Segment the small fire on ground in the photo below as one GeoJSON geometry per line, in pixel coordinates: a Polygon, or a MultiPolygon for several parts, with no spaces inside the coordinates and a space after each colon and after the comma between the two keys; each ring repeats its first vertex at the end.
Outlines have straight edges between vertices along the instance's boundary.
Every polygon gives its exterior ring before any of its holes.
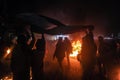
{"type": "Polygon", "coordinates": [[[78,41],[73,41],[72,44],[73,49],[72,50],[72,54],[71,52],[70,57],[75,57],[80,53],[81,49],[81,47],[82,45],[80,40],[76,40],[78,41]]]}

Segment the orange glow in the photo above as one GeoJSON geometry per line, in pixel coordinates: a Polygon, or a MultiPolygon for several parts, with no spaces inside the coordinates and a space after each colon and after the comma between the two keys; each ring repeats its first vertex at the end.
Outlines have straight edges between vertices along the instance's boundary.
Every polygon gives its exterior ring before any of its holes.
{"type": "Polygon", "coordinates": [[[11,50],[9,48],[7,51],[7,54],[10,54],[11,50]]]}
{"type": "Polygon", "coordinates": [[[81,50],[81,45],[82,47],[80,40],[76,40],[78,41],[73,41],[72,43],[73,51],[72,49],[72,54],[70,54],[70,57],[76,57],[77,55],[81,50]]]}
{"type": "Polygon", "coordinates": [[[3,58],[5,58],[11,53],[11,49],[9,47],[6,51],[6,52],[3,58]]]}
{"type": "Polygon", "coordinates": [[[118,70],[118,80],[120,80],[120,70],[118,70]]]}

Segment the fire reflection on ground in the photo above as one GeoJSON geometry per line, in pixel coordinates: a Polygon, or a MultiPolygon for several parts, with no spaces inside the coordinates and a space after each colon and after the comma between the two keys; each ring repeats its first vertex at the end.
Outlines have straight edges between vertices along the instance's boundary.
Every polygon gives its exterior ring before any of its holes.
{"type": "Polygon", "coordinates": [[[120,65],[116,65],[112,66],[112,67],[111,71],[110,69],[108,74],[109,80],[120,80],[120,65]]]}

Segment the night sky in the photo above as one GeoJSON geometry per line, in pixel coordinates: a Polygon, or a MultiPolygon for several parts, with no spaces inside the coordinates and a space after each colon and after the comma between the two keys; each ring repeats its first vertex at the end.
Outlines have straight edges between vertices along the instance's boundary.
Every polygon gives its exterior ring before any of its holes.
{"type": "Polygon", "coordinates": [[[112,33],[113,32],[115,33],[120,32],[120,30],[118,28],[120,25],[120,19],[119,21],[120,15],[120,9],[119,2],[114,0],[115,1],[105,1],[99,0],[93,1],[69,0],[2,0],[0,1],[1,7],[1,14],[12,15],[19,13],[26,12],[33,12],[39,14],[45,15],[56,19],[59,20],[65,24],[72,25],[87,24],[91,24],[95,26],[95,30],[96,34],[108,33],[108,32],[112,33]]]}

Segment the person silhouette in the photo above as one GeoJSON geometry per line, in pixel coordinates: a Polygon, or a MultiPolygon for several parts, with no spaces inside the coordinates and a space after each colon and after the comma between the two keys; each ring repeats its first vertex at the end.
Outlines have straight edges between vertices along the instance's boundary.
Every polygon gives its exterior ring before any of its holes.
{"type": "Polygon", "coordinates": [[[98,63],[99,71],[102,76],[105,76],[106,74],[106,64],[107,66],[106,62],[107,56],[108,58],[107,54],[109,50],[108,45],[104,40],[104,37],[103,36],[99,36],[98,39],[98,44],[99,42],[98,47],[98,55],[99,53],[98,59],[98,63]]]}
{"type": "Polygon", "coordinates": [[[32,49],[30,45],[31,45],[32,37],[31,26],[27,24],[28,25],[24,24],[26,25],[21,29],[19,30],[20,32],[18,34],[17,44],[13,50],[12,52],[11,61],[11,67],[13,74],[13,80],[30,80],[30,71],[31,59],[32,49]]]}
{"type": "Polygon", "coordinates": [[[85,34],[86,34],[82,39],[81,55],[81,62],[83,69],[83,80],[94,80],[92,79],[93,77],[94,72],[92,71],[94,71],[94,67],[96,62],[96,55],[97,47],[94,41],[94,39],[93,32],[92,32],[94,29],[93,25],[91,28],[91,26],[86,29],[85,30],[85,34]]]}
{"type": "Polygon", "coordinates": [[[59,36],[58,42],[57,42],[55,51],[53,57],[53,59],[56,57],[59,64],[61,70],[63,70],[62,63],[63,60],[65,56],[65,48],[64,43],[61,36],[60,38],[59,36]]]}
{"type": "Polygon", "coordinates": [[[32,59],[32,74],[33,78],[31,79],[36,80],[42,80],[40,79],[44,80],[44,69],[43,71],[44,67],[44,60],[46,45],[45,47],[46,44],[44,36],[44,34],[42,34],[42,38],[37,40],[36,45],[35,43],[36,49],[33,54],[32,59]]]}
{"type": "Polygon", "coordinates": [[[68,65],[70,66],[70,61],[69,56],[72,52],[72,45],[70,41],[66,36],[64,42],[65,47],[65,51],[67,58],[68,65]]]}

